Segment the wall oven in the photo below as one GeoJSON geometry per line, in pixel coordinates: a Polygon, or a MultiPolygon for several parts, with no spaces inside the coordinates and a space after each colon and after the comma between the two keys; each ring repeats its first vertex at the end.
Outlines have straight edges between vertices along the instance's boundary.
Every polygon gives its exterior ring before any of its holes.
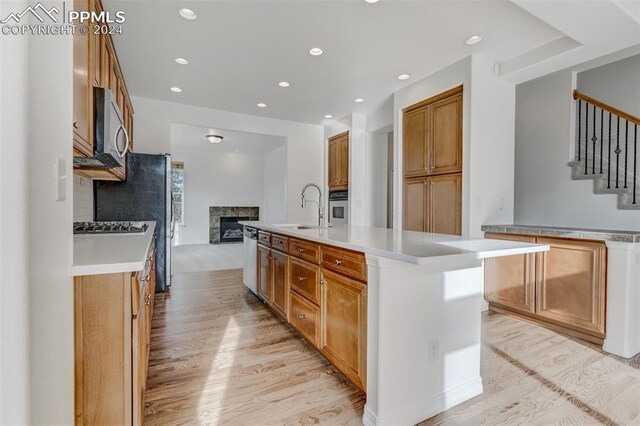
{"type": "Polygon", "coordinates": [[[348,223],[348,191],[334,191],[329,194],[329,206],[330,214],[329,221],[332,226],[346,226],[348,223]]]}

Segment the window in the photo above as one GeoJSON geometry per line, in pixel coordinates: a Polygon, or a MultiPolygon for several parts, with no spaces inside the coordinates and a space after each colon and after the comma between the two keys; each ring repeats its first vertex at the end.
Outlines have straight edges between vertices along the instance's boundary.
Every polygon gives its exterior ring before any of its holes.
{"type": "Polygon", "coordinates": [[[184,164],[180,162],[172,162],[171,177],[171,190],[173,202],[173,211],[175,223],[180,225],[184,225],[184,164]]]}

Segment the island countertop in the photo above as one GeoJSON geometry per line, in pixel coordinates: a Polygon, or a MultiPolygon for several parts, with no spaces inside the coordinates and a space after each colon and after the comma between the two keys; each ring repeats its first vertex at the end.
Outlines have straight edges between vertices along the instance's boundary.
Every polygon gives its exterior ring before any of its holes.
{"type": "Polygon", "coordinates": [[[148,227],[144,234],[84,234],[74,235],[74,253],[72,271],[73,276],[129,272],[144,270],[148,251],[153,239],[156,222],[147,221],[148,227]]]}
{"type": "Polygon", "coordinates": [[[500,224],[498,225],[484,225],[480,228],[485,232],[508,234],[518,234],[554,237],[595,240],[610,241],[629,243],[640,243],[640,231],[604,230],[600,229],[578,228],[531,225],[505,224],[500,224]]]}
{"type": "Polygon", "coordinates": [[[454,261],[473,260],[519,254],[548,251],[550,246],[512,241],[466,238],[458,236],[417,232],[413,231],[402,231],[384,228],[357,226],[350,226],[326,228],[309,226],[310,229],[294,229],[295,225],[271,223],[256,221],[241,221],[240,224],[269,232],[361,252],[367,254],[419,265],[430,264],[443,261],[454,261]]]}

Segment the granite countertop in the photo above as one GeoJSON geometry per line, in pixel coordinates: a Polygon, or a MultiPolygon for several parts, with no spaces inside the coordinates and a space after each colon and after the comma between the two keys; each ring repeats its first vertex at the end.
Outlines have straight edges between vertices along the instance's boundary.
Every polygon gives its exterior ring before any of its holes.
{"type": "Polygon", "coordinates": [[[547,251],[550,246],[512,241],[464,238],[458,236],[407,231],[402,231],[383,228],[356,226],[325,228],[310,226],[311,229],[293,229],[291,224],[279,224],[249,221],[241,221],[240,224],[257,228],[266,231],[361,252],[367,254],[415,264],[431,264],[443,261],[473,260],[534,252],[547,251]]]}
{"type": "Polygon", "coordinates": [[[148,252],[152,242],[156,223],[152,221],[147,221],[148,227],[144,234],[84,234],[74,235],[74,248],[72,272],[72,276],[91,275],[140,271],[144,270],[148,252]]]}
{"type": "Polygon", "coordinates": [[[560,227],[510,224],[503,225],[483,225],[481,229],[485,232],[519,234],[582,239],[610,241],[630,243],[640,243],[640,231],[630,231],[606,230],[582,228],[560,227]]]}

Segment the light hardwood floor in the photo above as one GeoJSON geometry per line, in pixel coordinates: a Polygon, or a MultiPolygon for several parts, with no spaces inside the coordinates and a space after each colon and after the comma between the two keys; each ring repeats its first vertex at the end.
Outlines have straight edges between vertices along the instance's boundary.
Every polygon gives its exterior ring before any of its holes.
{"type": "MultiPolygon", "coordinates": [[[[176,274],[170,293],[156,294],[146,404],[145,424],[154,425],[181,424],[258,425],[293,424],[360,424],[365,396],[344,379],[327,361],[251,295],[242,284],[242,270],[176,274]]],[[[498,425],[603,424],[640,425],[640,358],[625,360],[605,354],[597,347],[504,315],[485,314],[483,321],[482,373],[485,390],[483,394],[425,422],[425,425],[455,424],[470,425],[481,424],[498,425]]]]}
{"type": "Polygon", "coordinates": [[[180,245],[172,247],[172,274],[178,273],[202,271],[212,271],[242,268],[244,261],[244,254],[243,243],[227,243],[223,244],[192,244],[180,245]]]}

